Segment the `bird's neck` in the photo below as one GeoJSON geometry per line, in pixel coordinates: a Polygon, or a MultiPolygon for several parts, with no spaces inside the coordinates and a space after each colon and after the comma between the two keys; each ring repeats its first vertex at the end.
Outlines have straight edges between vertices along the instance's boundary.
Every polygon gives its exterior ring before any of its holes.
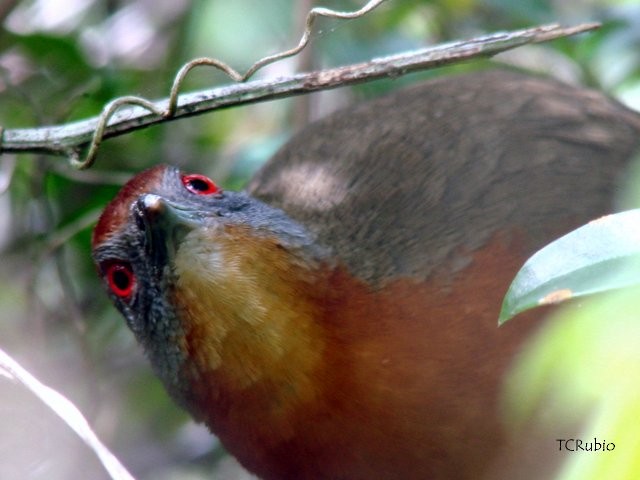
{"type": "Polygon", "coordinates": [[[285,423],[290,411],[314,400],[317,386],[314,376],[321,360],[323,345],[321,326],[316,322],[318,303],[311,299],[321,295],[313,281],[317,263],[300,252],[293,252],[285,247],[275,238],[254,235],[240,226],[226,226],[224,231],[195,230],[188,234],[178,251],[174,262],[175,278],[174,300],[184,333],[182,349],[186,353],[191,387],[185,404],[212,427],[218,419],[227,418],[241,411],[254,422],[260,417],[271,423],[279,418],[285,423]]]}

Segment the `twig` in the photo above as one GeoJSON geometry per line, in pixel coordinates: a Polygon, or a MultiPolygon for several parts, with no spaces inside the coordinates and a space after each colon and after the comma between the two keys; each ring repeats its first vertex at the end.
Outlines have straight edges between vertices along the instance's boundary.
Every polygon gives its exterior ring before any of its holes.
{"type": "Polygon", "coordinates": [[[244,74],[241,74],[225,63],[219,60],[210,58],[201,58],[193,60],[182,67],[176,76],[171,91],[169,105],[165,115],[170,118],[176,113],[178,94],[182,83],[187,73],[194,68],[198,66],[205,65],[212,66],[224,72],[233,80],[237,82],[244,82],[250,78],[259,70],[267,65],[295,55],[301,52],[308,45],[311,35],[313,25],[317,17],[321,16],[339,19],[354,19],[364,15],[378,6],[386,0],[371,0],[357,11],[351,12],[340,12],[320,7],[312,8],[306,16],[305,27],[301,38],[297,46],[288,50],[272,55],[263,58],[254,63],[244,74]]]}
{"type": "MultiPolygon", "coordinates": [[[[299,96],[292,105],[292,109],[291,124],[301,126],[309,122],[311,111],[311,100],[310,96],[299,96]]],[[[299,53],[296,58],[294,71],[303,72],[308,72],[313,70],[315,57],[316,56],[313,47],[309,46],[299,53]]],[[[307,23],[307,13],[312,7],[315,0],[299,0],[295,4],[292,13],[293,25],[302,25],[307,23]]]]}
{"type": "MultiPolygon", "coordinates": [[[[265,66],[280,60],[297,54],[305,48],[309,41],[314,23],[317,17],[322,16],[340,19],[353,19],[364,15],[378,6],[386,0],[369,0],[362,8],[353,12],[340,12],[320,7],[311,9],[307,15],[305,29],[297,46],[288,50],[262,58],[253,64],[245,73],[241,74],[225,63],[217,59],[211,58],[198,58],[187,63],[178,71],[172,86],[166,109],[160,109],[150,101],[142,97],[128,96],[115,99],[106,105],[97,120],[87,154],[84,160],[80,160],[79,148],[82,144],[55,146],[56,151],[39,151],[39,153],[63,153],[69,157],[71,165],[79,169],[84,169],[89,167],[94,163],[100,143],[105,137],[105,129],[112,116],[123,106],[138,105],[153,114],[168,119],[173,118],[176,114],[179,97],[179,92],[186,76],[191,70],[199,66],[210,66],[223,71],[233,80],[237,82],[244,82],[265,66]]],[[[3,133],[0,128],[0,141],[4,141],[3,133]]],[[[0,154],[8,150],[0,147],[0,154]]]]}
{"type": "Polygon", "coordinates": [[[113,480],[133,480],[135,479],[98,438],[83,415],[72,402],[58,392],[43,384],[20,365],[0,348],[0,374],[4,375],[21,383],[32,392],[68,424],[84,441],[95,453],[113,480]]]}
{"type": "MultiPolygon", "coordinates": [[[[110,102],[100,116],[77,122],[56,126],[27,129],[5,129],[0,153],[17,152],[45,153],[70,156],[75,166],[86,169],[93,163],[97,149],[102,139],[118,136],[152,125],[184,117],[200,114],[221,108],[262,101],[359,83],[386,77],[396,77],[411,72],[460,62],[479,57],[490,57],[504,51],[531,43],[537,43],[588,31],[598,28],[598,24],[590,23],[566,28],[554,24],[513,31],[498,33],[374,59],[368,62],[271,80],[260,80],[244,83],[239,83],[177,96],[178,89],[174,84],[172,97],[153,102],[137,97],[124,97],[110,102]],[[90,150],[85,160],[79,161],[79,148],[90,143],[90,150]],[[169,115],[172,102],[176,105],[173,115],[169,115]]],[[[195,63],[211,64],[211,59],[198,59],[195,63]]],[[[184,78],[180,72],[177,77],[184,78]]]]}

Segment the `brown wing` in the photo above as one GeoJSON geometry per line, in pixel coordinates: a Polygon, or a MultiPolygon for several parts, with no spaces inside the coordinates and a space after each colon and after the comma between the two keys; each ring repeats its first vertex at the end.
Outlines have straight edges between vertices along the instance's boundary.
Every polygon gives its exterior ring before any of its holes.
{"type": "Polygon", "coordinates": [[[247,190],[260,199],[281,208],[316,233],[358,277],[377,283],[395,275],[425,277],[451,260],[453,268],[462,268],[465,258],[453,258],[456,251],[477,249],[496,232],[514,227],[526,233],[531,251],[558,234],[609,210],[617,179],[640,144],[640,116],[599,93],[524,74],[497,70],[469,75],[440,78],[373,101],[345,109],[305,128],[281,149],[250,182],[247,190]]]}

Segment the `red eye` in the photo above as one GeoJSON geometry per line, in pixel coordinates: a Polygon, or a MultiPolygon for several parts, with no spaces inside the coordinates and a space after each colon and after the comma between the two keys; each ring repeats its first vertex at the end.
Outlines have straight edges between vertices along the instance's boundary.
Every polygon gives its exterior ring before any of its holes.
{"type": "Polygon", "coordinates": [[[186,188],[188,190],[192,193],[200,195],[208,195],[220,192],[220,188],[210,179],[203,175],[193,174],[182,176],[182,182],[186,188]]]}
{"type": "Polygon", "coordinates": [[[128,298],[132,295],[135,284],[135,276],[129,263],[125,262],[117,262],[109,264],[106,268],[106,276],[109,287],[116,296],[123,298],[128,298]]]}

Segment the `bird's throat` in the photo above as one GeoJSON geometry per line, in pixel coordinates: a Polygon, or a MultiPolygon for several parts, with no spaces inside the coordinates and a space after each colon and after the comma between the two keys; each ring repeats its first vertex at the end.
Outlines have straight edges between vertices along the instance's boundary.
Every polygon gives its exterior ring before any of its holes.
{"type": "Polygon", "coordinates": [[[217,404],[225,404],[224,400],[242,396],[253,390],[265,390],[259,409],[263,415],[286,415],[286,411],[311,401],[316,394],[313,376],[321,359],[323,346],[320,326],[315,322],[317,304],[311,298],[318,293],[309,281],[313,276],[307,269],[308,262],[296,261],[295,254],[285,248],[274,238],[253,236],[238,225],[195,230],[187,235],[177,252],[174,263],[175,283],[172,296],[184,335],[182,348],[186,355],[192,384],[197,382],[200,388],[194,390],[200,398],[188,399],[188,405],[207,404],[215,398],[217,404]]]}

